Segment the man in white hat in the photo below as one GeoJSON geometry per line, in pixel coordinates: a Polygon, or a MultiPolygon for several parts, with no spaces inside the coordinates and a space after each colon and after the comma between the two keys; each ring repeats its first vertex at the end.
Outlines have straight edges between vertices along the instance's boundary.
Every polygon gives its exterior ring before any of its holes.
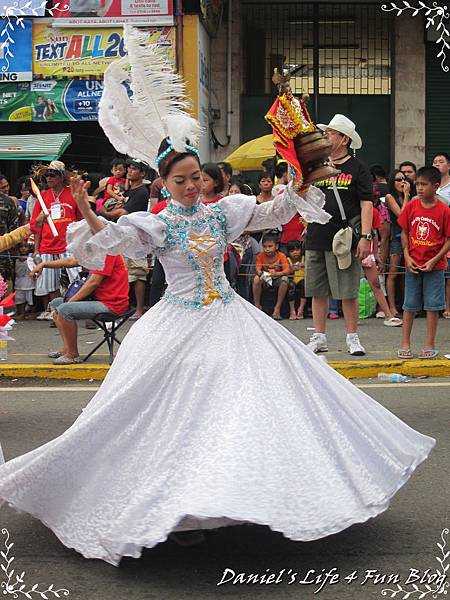
{"type": "Polygon", "coordinates": [[[346,327],[346,344],[349,353],[356,356],[365,355],[365,350],[361,344],[357,333],[358,311],[358,296],[361,271],[361,260],[370,254],[372,234],[372,178],[367,166],[354,156],[351,151],[362,148],[362,142],[353,122],[344,115],[336,114],[328,125],[318,124],[332,145],[330,156],[331,161],[341,172],[337,177],[314,183],[324,192],[326,197],[325,210],[333,216],[326,225],[315,223],[308,224],[305,242],[305,278],[306,296],[312,296],[312,305],[315,330],[308,345],[316,353],[328,351],[326,325],[330,297],[341,300],[346,327]],[[342,205],[342,211],[339,206],[338,197],[342,205]]]}

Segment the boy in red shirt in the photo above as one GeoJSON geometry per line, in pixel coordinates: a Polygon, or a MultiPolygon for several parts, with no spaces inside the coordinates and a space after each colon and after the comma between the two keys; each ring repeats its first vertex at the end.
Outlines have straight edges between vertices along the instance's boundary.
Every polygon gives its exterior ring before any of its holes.
{"type": "Polygon", "coordinates": [[[445,308],[445,272],[447,264],[446,255],[450,248],[450,209],[435,195],[441,180],[440,172],[434,167],[424,167],[418,170],[416,182],[417,197],[405,205],[398,218],[398,223],[402,229],[402,243],[407,271],[405,278],[405,290],[402,346],[398,351],[399,358],[412,358],[410,343],[411,332],[415,314],[423,308],[427,315],[427,328],[425,344],[419,356],[421,358],[433,358],[438,355],[435,345],[435,341],[439,312],[445,308]]]}
{"type": "Polygon", "coordinates": [[[288,290],[289,282],[290,266],[286,256],[278,250],[278,239],[274,236],[269,234],[264,236],[262,244],[263,248],[263,252],[259,253],[256,258],[256,273],[253,283],[253,293],[254,303],[257,308],[262,309],[261,302],[261,295],[264,287],[272,286],[278,288],[277,299],[272,316],[276,320],[281,320],[280,312],[282,304],[288,290]]]}
{"type": "MultiPolygon", "coordinates": [[[[57,238],[53,236],[48,221],[44,219],[40,204],[36,201],[30,221],[31,232],[37,235],[38,241],[35,248],[43,261],[50,261],[70,257],[67,252],[66,231],[70,223],[83,218],[69,189],[66,184],[65,164],[60,161],[51,161],[45,174],[48,189],[41,191],[42,197],[58,232],[57,238]]],[[[44,307],[48,305],[49,301],[60,295],[60,270],[45,269],[36,284],[35,295],[43,297],[44,307]]],[[[67,268],[70,283],[78,276],[79,268],[67,268]]],[[[49,312],[46,307],[44,312],[37,318],[43,320],[52,320],[49,312]]]]}

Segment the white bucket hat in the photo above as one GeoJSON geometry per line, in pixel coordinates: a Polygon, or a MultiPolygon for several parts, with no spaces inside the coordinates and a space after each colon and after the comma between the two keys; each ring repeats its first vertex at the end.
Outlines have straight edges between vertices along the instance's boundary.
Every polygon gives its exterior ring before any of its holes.
{"type": "Polygon", "coordinates": [[[65,165],[62,161],[56,160],[52,160],[49,164],[47,168],[50,170],[52,170],[60,172],[63,177],[65,173],[65,165]]]}
{"type": "Polygon", "coordinates": [[[327,129],[332,129],[341,133],[349,137],[351,141],[350,147],[356,150],[362,148],[362,141],[360,136],[356,131],[356,127],[354,123],[349,119],[345,116],[341,114],[335,114],[328,125],[322,124],[317,124],[317,127],[323,131],[327,129]]]}
{"type": "Polygon", "coordinates": [[[339,230],[334,236],[332,244],[332,251],[337,259],[339,269],[344,270],[350,267],[352,260],[352,256],[351,252],[353,233],[352,229],[348,226],[339,230]]]}

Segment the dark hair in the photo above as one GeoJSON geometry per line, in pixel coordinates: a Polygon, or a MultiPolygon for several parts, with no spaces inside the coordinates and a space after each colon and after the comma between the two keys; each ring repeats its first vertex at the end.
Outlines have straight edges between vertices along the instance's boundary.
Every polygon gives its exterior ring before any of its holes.
{"type": "Polygon", "coordinates": [[[417,177],[421,177],[428,180],[431,184],[440,184],[442,177],[440,171],[436,167],[432,166],[425,166],[420,168],[417,172],[417,177]]]}
{"type": "Polygon", "coordinates": [[[378,164],[373,164],[375,165],[370,166],[370,171],[374,180],[376,179],[376,177],[386,178],[387,175],[385,170],[382,166],[378,164]]]}
{"type": "Polygon", "coordinates": [[[262,237],[261,244],[263,245],[266,243],[275,243],[277,246],[279,243],[279,238],[276,234],[272,233],[269,232],[262,237]]]}
{"type": "Polygon", "coordinates": [[[111,168],[121,165],[123,165],[126,169],[127,163],[128,162],[124,159],[116,158],[111,161],[111,168]]]}
{"type": "Polygon", "coordinates": [[[253,195],[253,191],[250,185],[246,183],[238,176],[232,176],[232,177],[230,181],[230,187],[234,185],[238,187],[241,193],[247,195],[253,195]]]}
{"type": "MultiPolygon", "coordinates": [[[[192,157],[196,159],[200,168],[200,161],[198,155],[193,152],[187,152],[179,153],[172,149],[164,159],[160,162],[158,166],[159,174],[162,178],[166,178],[175,164],[188,157],[192,157]]],[[[161,143],[158,152],[158,156],[167,150],[171,146],[171,142],[166,137],[161,143]]]]}
{"type": "Polygon", "coordinates": [[[415,164],[413,162],[409,161],[404,161],[399,165],[399,169],[401,172],[402,167],[408,166],[412,167],[415,173],[417,172],[417,168],[415,164]]]}
{"type": "Polygon", "coordinates": [[[218,167],[229,177],[231,178],[233,174],[233,169],[230,163],[221,161],[223,162],[221,162],[217,163],[218,167]]]}
{"type": "Polygon", "coordinates": [[[294,240],[292,240],[287,243],[287,249],[288,253],[294,250],[302,250],[302,244],[300,241],[294,240]]]}
{"type": "Polygon", "coordinates": [[[272,174],[268,172],[263,172],[260,176],[258,180],[259,182],[263,179],[270,179],[274,184],[274,178],[272,174]]]}
{"type": "Polygon", "coordinates": [[[444,152],[437,152],[439,153],[435,153],[433,157],[432,162],[434,162],[435,158],[439,156],[443,156],[446,160],[446,161],[450,163],[450,156],[448,153],[444,152]]]}
{"type": "Polygon", "coordinates": [[[284,161],[280,161],[279,163],[275,165],[275,177],[280,178],[287,173],[288,169],[288,163],[284,161]]]}
{"type": "Polygon", "coordinates": [[[395,186],[395,179],[398,174],[405,175],[399,170],[401,169],[395,169],[391,174],[388,181],[388,193],[398,200],[400,197],[400,195],[395,186]]]}
{"type": "Polygon", "coordinates": [[[0,180],[7,180],[7,178],[4,174],[0,173],[0,180]]]}
{"type": "Polygon", "coordinates": [[[214,181],[214,190],[216,194],[220,193],[224,190],[225,184],[222,172],[218,165],[215,163],[205,163],[201,168],[203,173],[205,173],[211,177],[214,181]]]}

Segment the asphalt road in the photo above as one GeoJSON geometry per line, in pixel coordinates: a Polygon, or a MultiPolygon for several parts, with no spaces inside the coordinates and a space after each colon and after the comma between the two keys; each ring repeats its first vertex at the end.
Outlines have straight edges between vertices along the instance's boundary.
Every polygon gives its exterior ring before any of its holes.
{"type": "MultiPolygon", "coordinates": [[[[7,506],[0,508],[0,526],[8,530],[14,545],[10,552],[14,559],[10,566],[17,573],[24,573],[25,590],[36,584],[43,590],[53,583],[54,589],[67,588],[72,600],[184,600],[200,600],[224,597],[252,599],[258,596],[285,599],[347,600],[392,597],[381,593],[386,588],[397,591],[396,600],[405,598],[405,592],[411,590],[414,577],[434,573],[439,566],[441,531],[449,525],[448,512],[449,482],[448,474],[450,381],[429,380],[410,384],[381,384],[362,382],[366,391],[412,427],[437,438],[437,447],[404,488],[397,494],[388,510],[377,518],[362,525],[355,525],[340,533],[314,542],[294,543],[264,527],[254,526],[231,527],[207,532],[205,544],[185,549],[169,541],[144,552],[141,559],[124,559],[118,568],[96,560],[87,560],[63,546],[44,525],[25,514],[19,514],[7,506]],[[228,582],[218,586],[226,569],[245,574],[273,575],[267,583],[245,584],[228,582]],[[318,575],[329,583],[316,582],[318,575]]],[[[43,387],[36,382],[1,383],[0,438],[7,459],[26,452],[59,435],[71,424],[95,392],[93,387],[53,382],[43,387]]],[[[417,587],[426,592],[426,581],[416,580],[417,587]]],[[[1,534],[0,545],[3,551],[5,535],[1,534]]],[[[417,591],[409,599],[414,600],[420,595],[417,591]]],[[[46,598],[56,598],[50,591],[46,598]]],[[[43,597],[33,593],[31,599],[43,597]]],[[[5,597],[14,597],[3,590],[5,597]]],[[[226,579],[232,572],[226,571],[226,579]]]]}

